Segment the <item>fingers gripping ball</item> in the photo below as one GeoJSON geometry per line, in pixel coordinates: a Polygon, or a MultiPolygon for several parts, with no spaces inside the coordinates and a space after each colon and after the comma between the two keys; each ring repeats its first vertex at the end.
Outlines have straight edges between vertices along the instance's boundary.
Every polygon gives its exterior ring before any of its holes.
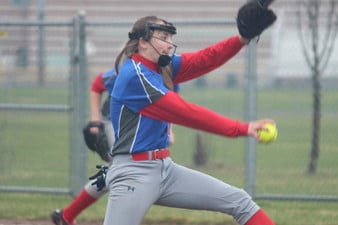
{"type": "Polygon", "coordinates": [[[258,131],[260,142],[263,143],[268,144],[275,141],[276,140],[278,135],[278,131],[276,125],[270,123],[266,123],[264,127],[267,129],[262,129],[258,131]]]}

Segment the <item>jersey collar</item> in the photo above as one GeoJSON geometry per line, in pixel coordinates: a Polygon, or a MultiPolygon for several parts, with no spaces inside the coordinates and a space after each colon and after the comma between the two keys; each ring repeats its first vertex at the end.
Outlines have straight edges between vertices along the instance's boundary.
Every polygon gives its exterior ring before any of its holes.
{"type": "Polygon", "coordinates": [[[136,53],[131,57],[134,61],[142,63],[144,65],[155,72],[157,72],[157,63],[155,63],[144,57],[137,53],[136,53]]]}

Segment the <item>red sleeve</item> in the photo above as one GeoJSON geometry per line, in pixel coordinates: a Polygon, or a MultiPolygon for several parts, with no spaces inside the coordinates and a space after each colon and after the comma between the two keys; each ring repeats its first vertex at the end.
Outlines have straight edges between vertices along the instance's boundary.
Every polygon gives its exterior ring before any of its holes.
{"type": "Polygon", "coordinates": [[[225,63],[240,51],[244,45],[244,44],[240,42],[238,34],[219,42],[199,51],[188,53],[182,53],[182,62],[181,67],[174,81],[176,83],[180,83],[186,81],[191,80],[207,73],[219,67],[225,63]]]}
{"type": "Polygon", "coordinates": [[[106,88],[103,82],[102,77],[103,73],[101,73],[97,75],[92,82],[91,87],[91,91],[98,93],[102,93],[102,92],[106,91],[106,88]]]}
{"type": "Polygon", "coordinates": [[[177,124],[196,129],[220,135],[230,137],[247,136],[248,128],[249,123],[244,123],[221,115],[201,106],[191,103],[187,102],[177,94],[173,91],[169,91],[169,92],[159,99],[150,105],[143,108],[140,112],[143,115],[155,119],[177,124]]]}

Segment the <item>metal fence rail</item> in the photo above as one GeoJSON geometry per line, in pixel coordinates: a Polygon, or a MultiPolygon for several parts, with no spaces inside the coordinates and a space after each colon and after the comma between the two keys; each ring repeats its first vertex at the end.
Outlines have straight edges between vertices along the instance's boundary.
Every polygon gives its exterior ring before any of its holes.
{"type": "MultiPolygon", "coordinates": [[[[34,44],[38,50],[37,65],[35,66],[39,69],[33,71],[33,73],[38,73],[37,87],[48,87],[48,81],[45,81],[46,75],[46,64],[45,60],[46,52],[46,29],[52,27],[65,28],[70,29],[67,39],[69,48],[67,53],[69,56],[69,64],[64,66],[68,67],[68,73],[65,77],[64,81],[68,87],[69,95],[67,98],[69,102],[68,104],[34,104],[12,103],[0,103],[0,113],[9,112],[26,112],[65,113],[70,122],[68,128],[70,131],[70,138],[69,147],[71,156],[71,160],[69,164],[69,173],[68,177],[69,187],[67,188],[40,187],[40,186],[33,187],[10,185],[0,185],[0,191],[5,192],[51,193],[56,194],[68,194],[75,195],[81,190],[87,179],[86,174],[86,150],[83,142],[79,137],[79,133],[86,119],[86,110],[79,109],[87,109],[86,92],[80,94],[80,90],[88,89],[88,82],[86,68],[85,37],[85,16],[80,14],[70,22],[32,22],[28,21],[22,22],[0,22],[0,28],[4,27],[18,29],[32,28],[38,31],[37,40],[34,44]]],[[[9,77],[9,79],[5,78],[3,86],[8,89],[18,86],[25,87],[25,81],[16,80],[16,77],[9,77]]],[[[16,32],[15,30],[8,32],[16,32]]]]}
{"type": "MultiPolygon", "coordinates": [[[[38,187],[27,187],[11,185],[0,185],[0,192],[30,192],[64,194],[70,194],[74,195],[79,192],[87,180],[87,151],[82,138],[79,134],[86,121],[88,112],[87,92],[82,90],[89,90],[89,74],[94,74],[111,65],[103,61],[117,49],[104,53],[108,49],[103,49],[100,56],[92,57],[88,52],[88,43],[96,41],[96,45],[100,45],[100,38],[107,36],[103,45],[108,46],[120,44],[125,40],[126,31],[132,24],[128,22],[94,22],[86,21],[85,15],[80,13],[70,23],[44,22],[0,22],[0,29],[4,27],[19,28],[32,27],[41,33],[36,36],[35,47],[30,50],[38,53],[34,62],[37,66],[33,70],[33,76],[38,74],[37,85],[48,85],[48,75],[50,67],[46,67],[46,54],[47,28],[56,27],[69,29],[69,31],[62,30],[62,35],[67,35],[69,48],[65,47],[68,51],[66,57],[54,54],[62,59],[68,59],[68,74],[59,79],[68,87],[69,104],[37,104],[15,103],[9,102],[0,104],[0,113],[8,111],[28,112],[65,113],[69,121],[70,138],[69,143],[70,158],[68,179],[70,188],[38,187]]],[[[257,115],[257,69],[256,65],[257,55],[256,43],[252,42],[249,46],[247,52],[229,65],[226,69],[238,74],[239,82],[245,89],[245,116],[247,120],[255,119],[257,115]]],[[[338,195],[300,195],[260,193],[256,192],[256,182],[257,170],[255,141],[249,138],[246,144],[246,156],[244,177],[245,183],[245,188],[255,199],[270,200],[324,201],[338,201],[338,195]]],[[[208,42],[223,36],[225,32],[219,33],[219,26],[230,26],[229,30],[234,28],[234,21],[196,21],[192,22],[174,21],[175,25],[188,28],[183,33],[190,38],[188,47],[181,51],[192,50],[197,46],[203,46],[208,42]],[[199,43],[194,37],[203,34],[205,43],[199,43]],[[213,33],[202,32],[208,29],[212,29],[213,33]]],[[[0,70],[0,77],[5,84],[24,86],[25,84],[20,82],[20,73],[15,77],[7,76],[2,78],[0,70]]],[[[63,69],[56,66],[52,69],[59,75],[63,69]]],[[[220,69],[218,79],[224,77],[224,71],[220,69]]],[[[224,81],[215,80],[213,84],[218,85],[224,81]]],[[[178,38],[179,43],[185,40],[178,38]]]]}

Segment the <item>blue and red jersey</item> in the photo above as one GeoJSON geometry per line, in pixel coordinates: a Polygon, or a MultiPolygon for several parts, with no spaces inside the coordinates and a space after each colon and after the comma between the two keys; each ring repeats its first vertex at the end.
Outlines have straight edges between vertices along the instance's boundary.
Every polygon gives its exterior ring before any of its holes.
{"type": "Polygon", "coordinates": [[[109,70],[101,73],[96,76],[93,81],[91,87],[91,91],[101,94],[106,91],[108,91],[109,95],[112,92],[114,85],[116,77],[116,73],[115,69],[111,69],[109,70]]]}
{"type": "MultiPolygon", "coordinates": [[[[121,67],[118,75],[115,81],[115,87],[111,93],[110,114],[115,133],[115,143],[112,149],[112,154],[127,154],[165,148],[169,147],[169,138],[168,134],[169,124],[173,123],[196,129],[229,137],[247,136],[248,124],[225,117],[208,109],[186,101],[173,91],[169,90],[164,84],[162,76],[156,72],[157,64],[136,53],[132,57],[127,59],[121,67]]],[[[197,78],[219,67],[235,55],[242,48],[243,44],[239,40],[238,36],[234,36],[199,51],[178,55],[174,55],[172,59],[173,81],[175,85],[187,81],[197,78]]]]}

